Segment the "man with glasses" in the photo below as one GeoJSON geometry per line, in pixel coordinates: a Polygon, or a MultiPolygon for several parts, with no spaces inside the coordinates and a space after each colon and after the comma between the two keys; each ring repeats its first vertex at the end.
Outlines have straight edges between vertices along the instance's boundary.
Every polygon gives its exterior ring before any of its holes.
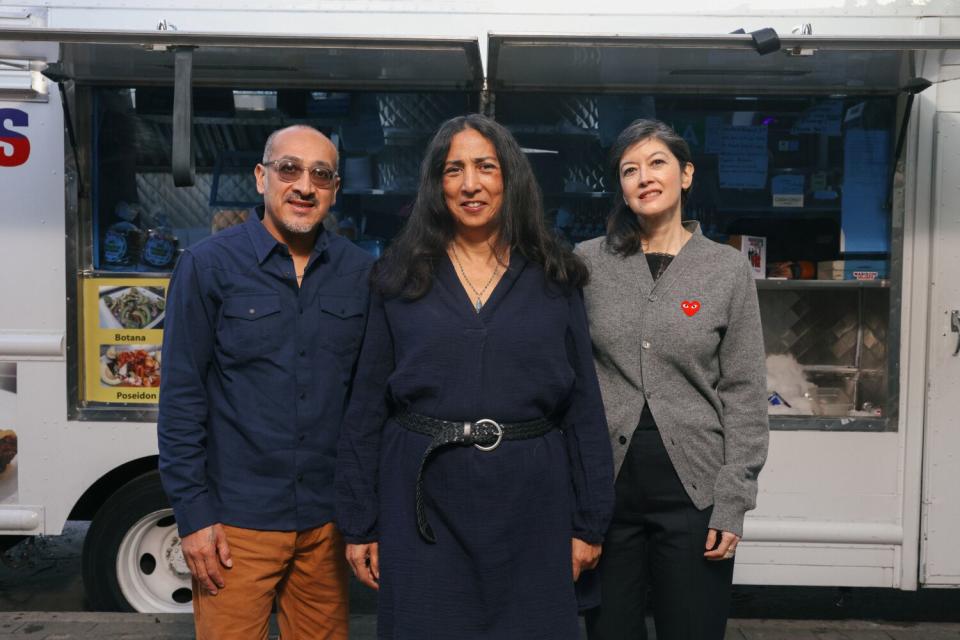
{"type": "Polygon", "coordinates": [[[342,540],[333,522],[333,474],[339,429],[365,322],[371,257],[346,240],[324,230],[322,225],[339,187],[337,150],[330,140],[311,127],[299,125],[275,131],[267,140],[262,162],[255,167],[256,186],[264,199],[243,224],[224,230],[182,252],[171,280],[166,311],[158,433],[161,478],[175,512],[185,558],[193,577],[193,600],[198,640],[267,639],[270,610],[276,601],[282,638],[346,639],[348,615],[347,575],[342,540]]]}

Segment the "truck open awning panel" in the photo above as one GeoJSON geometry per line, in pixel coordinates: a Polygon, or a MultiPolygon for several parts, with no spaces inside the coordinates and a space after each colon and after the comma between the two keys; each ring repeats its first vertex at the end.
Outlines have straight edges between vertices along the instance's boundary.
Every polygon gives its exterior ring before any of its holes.
{"type": "Polygon", "coordinates": [[[335,89],[479,90],[484,80],[478,41],[474,39],[436,38],[329,37],[300,35],[262,35],[170,32],[87,31],[63,29],[0,29],[0,40],[10,40],[60,43],[61,71],[74,80],[87,84],[133,85],[168,84],[173,83],[175,51],[187,48],[193,50],[193,84],[207,86],[295,88],[321,87],[335,89]]]}
{"type": "Polygon", "coordinates": [[[494,90],[521,90],[778,94],[787,93],[849,93],[882,94],[897,93],[916,72],[919,56],[939,55],[944,50],[960,48],[960,39],[941,37],[832,37],[792,36],[780,38],[781,49],[761,56],[749,34],[632,36],[549,35],[489,35],[489,87],[494,90]]]}

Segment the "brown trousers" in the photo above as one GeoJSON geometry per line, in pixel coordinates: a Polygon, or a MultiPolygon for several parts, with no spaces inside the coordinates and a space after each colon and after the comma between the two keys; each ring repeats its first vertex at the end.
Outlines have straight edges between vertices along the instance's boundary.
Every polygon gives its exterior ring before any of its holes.
{"type": "Polygon", "coordinates": [[[278,622],[281,640],[348,640],[348,574],[342,537],[332,522],[324,526],[299,532],[263,531],[224,526],[234,566],[229,569],[222,567],[225,585],[215,597],[203,591],[194,579],[193,600],[197,640],[267,640],[269,619],[273,604],[277,602],[278,622]]]}

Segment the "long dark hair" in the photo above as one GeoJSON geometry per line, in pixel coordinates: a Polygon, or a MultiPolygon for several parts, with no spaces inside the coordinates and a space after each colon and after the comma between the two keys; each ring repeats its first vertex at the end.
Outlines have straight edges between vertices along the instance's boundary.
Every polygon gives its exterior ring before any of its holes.
{"type": "Polygon", "coordinates": [[[587,282],[588,272],[582,261],[560,243],[545,225],[540,191],[529,162],[511,133],[506,128],[487,117],[479,114],[469,114],[450,119],[442,124],[427,147],[421,166],[418,193],[407,223],[375,266],[372,276],[374,285],[387,297],[399,296],[411,300],[420,298],[429,291],[438,261],[446,258],[446,251],[455,234],[454,220],[446,205],[442,185],[444,165],[454,136],[465,129],[474,129],[493,144],[500,165],[504,186],[502,206],[498,213],[499,229],[495,251],[500,256],[507,248],[542,266],[549,280],[565,288],[581,287],[587,282]]]}
{"type": "MultiPolygon", "coordinates": [[[[619,176],[619,167],[622,157],[627,150],[636,144],[652,138],[657,139],[665,145],[679,162],[681,171],[692,162],[692,155],[686,141],[671,127],[662,121],[650,119],[638,119],[633,122],[619,134],[610,151],[609,158],[609,169],[614,189],[613,206],[607,221],[607,244],[617,253],[625,257],[636,254],[641,248],[642,223],[639,216],[633,212],[625,202],[619,176]]],[[[681,206],[685,205],[691,186],[681,191],[681,206]]]]}

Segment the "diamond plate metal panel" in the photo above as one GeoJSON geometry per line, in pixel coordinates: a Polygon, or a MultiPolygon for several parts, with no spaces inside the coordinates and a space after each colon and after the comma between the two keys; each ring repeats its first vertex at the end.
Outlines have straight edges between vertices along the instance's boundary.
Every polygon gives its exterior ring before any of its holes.
{"type": "Polygon", "coordinates": [[[860,362],[860,366],[864,369],[876,369],[885,371],[888,365],[889,325],[890,301],[889,290],[865,290],[863,298],[863,332],[860,362]]]}
{"type": "Polygon", "coordinates": [[[845,415],[848,409],[867,411],[880,410],[882,415],[889,414],[887,337],[889,322],[889,289],[848,288],[791,290],[784,289],[762,289],[758,292],[767,354],[789,354],[807,368],[806,377],[824,397],[820,398],[821,406],[827,407],[828,414],[845,415]]]}
{"type": "Polygon", "coordinates": [[[541,133],[571,133],[596,132],[600,126],[600,114],[599,101],[597,95],[579,94],[544,94],[536,95],[503,93],[498,95],[496,105],[497,119],[512,128],[518,125],[532,125],[538,127],[541,133]]]}
{"type": "Polygon", "coordinates": [[[254,206],[263,202],[263,196],[257,192],[255,179],[252,171],[245,174],[221,173],[218,180],[215,206],[219,203],[228,203],[232,206],[254,206]]]}
{"type": "Polygon", "coordinates": [[[418,146],[386,146],[377,156],[377,166],[378,188],[390,191],[416,191],[423,150],[418,146]]]}
{"type": "Polygon", "coordinates": [[[855,366],[859,312],[856,292],[847,290],[805,291],[779,291],[763,290],[758,293],[764,328],[764,340],[767,354],[786,353],[793,355],[802,365],[855,366]]]}
{"type": "MultiPolygon", "coordinates": [[[[223,118],[196,118],[193,128],[193,148],[197,168],[213,167],[219,155],[226,151],[250,151],[260,153],[267,138],[272,131],[282,125],[275,121],[267,122],[256,120],[230,122],[223,118]]],[[[171,165],[171,155],[172,127],[169,116],[142,116],[132,119],[134,127],[134,144],[137,167],[150,167],[160,169],[171,165]]]]}
{"type": "MultiPolygon", "coordinates": [[[[497,104],[497,118],[511,130],[522,146],[557,151],[561,161],[554,179],[562,184],[562,190],[576,193],[605,191],[606,155],[600,141],[601,98],[595,95],[544,94],[540,95],[499,94],[497,104]]],[[[554,180],[548,180],[544,190],[550,192],[554,180]]]]}
{"type": "Polygon", "coordinates": [[[208,203],[212,181],[212,174],[200,173],[196,175],[196,181],[194,187],[175,187],[170,173],[142,173],[136,175],[137,189],[140,204],[153,220],[158,213],[166,213],[171,228],[201,228],[209,231],[211,220],[211,209],[208,203]]]}
{"type": "Polygon", "coordinates": [[[571,95],[554,102],[561,126],[565,125],[588,130],[599,130],[599,108],[596,96],[582,95],[571,95]]]}
{"type": "Polygon", "coordinates": [[[561,155],[564,162],[564,187],[566,191],[575,192],[599,192],[608,190],[606,183],[606,155],[598,143],[570,145],[561,155]]]}
{"type": "Polygon", "coordinates": [[[386,137],[413,132],[430,135],[435,131],[439,124],[448,119],[465,113],[467,106],[463,94],[445,93],[381,93],[377,95],[378,114],[386,137]]]}

